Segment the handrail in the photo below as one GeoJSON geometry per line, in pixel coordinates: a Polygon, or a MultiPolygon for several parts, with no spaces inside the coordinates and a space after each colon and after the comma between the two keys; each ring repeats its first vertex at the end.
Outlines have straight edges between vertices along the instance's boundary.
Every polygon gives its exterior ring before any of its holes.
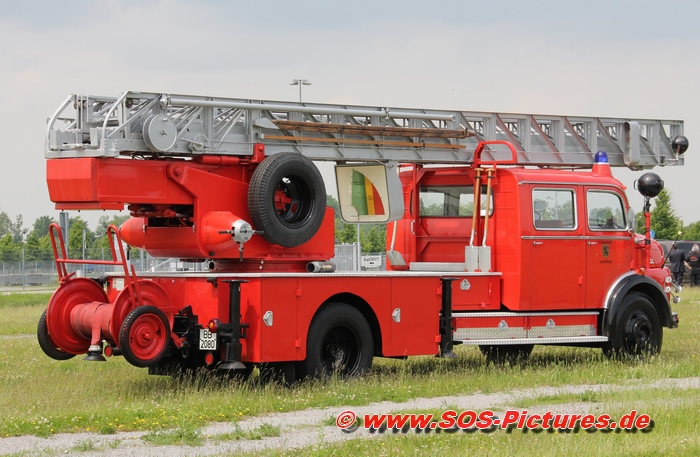
{"type": "Polygon", "coordinates": [[[491,140],[489,141],[483,141],[479,142],[474,153],[472,164],[474,167],[478,167],[484,164],[492,165],[503,164],[517,164],[517,151],[515,147],[511,142],[502,140],[491,140]],[[512,156],[510,160],[503,160],[481,161],[481,155],[487,145],[505,145],[510,149],[512,156]]]}
{"type": "Polygon", "coordinates": [[[129,293],[132,301],[136,306],[140,306],[142,302],[140,290],[138,284],[136,272],[132,264],[129,269],[120,234],[116,225],[108,225],[106,232],[109,239],[111,252],[113,260],[71,259],[68,258],[65,244],[62,232],[60,226],[55,222],[50,224],[49,229],[49,233],[58,275],[59,283],[62,284],[69,280],[76,273],[67,273],[66,264],[105,265],[122,265],[125,276],[125,287],[129,289],[129,293]]]}

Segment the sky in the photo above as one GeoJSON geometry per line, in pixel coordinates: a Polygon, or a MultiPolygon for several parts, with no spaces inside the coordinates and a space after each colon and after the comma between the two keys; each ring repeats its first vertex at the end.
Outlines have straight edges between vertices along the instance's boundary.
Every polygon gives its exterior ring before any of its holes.
{"type": "MultiPolygon", "coordinates": [[[[0,0],[0,142],[0,208],[13,219],[21,213],[28,228],[38,216],[58,214],[48,197],[45,180],[44,138],[46,120],[71,93],[115,96],[127,90],[286,101],[298,100],[298,87],[288,85],[293,78],[308,79],[313,85],[303,87],[304,101],[383,106],[632,118],[683,119],[690,144],[684,167],[655,168],[670,191],[676,213],[686,224],[700,220],[700,203],[696,197],[700,181],[700,115],[700,1],[562,1],[383,0],[340,2],[326,0],[208,1],[168,0],[82,1],[0,0]]],[[[631,188],[641,173],[615,168],[614,175],[626,185],[633,209],[640,213],[643,199],[631,188]]],[[[79,215],[93,227],[102,212],[83,212],[79,215]]]]}

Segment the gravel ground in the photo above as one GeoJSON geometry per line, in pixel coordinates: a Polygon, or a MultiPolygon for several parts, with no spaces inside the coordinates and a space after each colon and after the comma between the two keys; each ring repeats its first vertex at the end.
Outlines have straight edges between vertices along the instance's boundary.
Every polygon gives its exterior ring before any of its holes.
{"type": "MultiPolygon", "coordinates": [[[[0,438],[0,455],[19,453],[23,455],[37,455],[78,454],[82,456],[194,456],[232,454],[243,451],[257,451],[271,448],[290,449],[357,438],[368,439],[376,435],[361,429],[353,433],[346,433],[334,426],[325,426],[330,418],[335,419],[341,412],[352,410],[359,418],[364,414],[379,414],[453,408],[457,410],[478,410],[491,409],[497,413],[510,409],[517,400],[568,393],[578,394],[590,391],[616,391],[641,388],[700,388],[700,377],[678,379],[665,379],[649,383],[641,383],[623,386],[609,385],[574,385],[559,387],[544,387],[489,394],[475,393],[474,394],[415,399],[405,402],[386,402],[374,403],[364,406],[342,406],[271,414],[239,421],[238,426],[241,431],[251,431],[265,424],[280,427],[281,435],[257,440],[244,439],[232,441],[221,441],[210,438],[216,435],[233,432],[236,428],[230,423],[213,423],[202,429],[203,445],[194,447],[184,446],[153,446],[140,439],[146,432],[124,432],[111,435],[103,435],[91,433],[57,434],[47,438],[28,436],[0,438]],[[82,451],[87,447],[93,449],[82,451]]],[[[602,405],[588,402],[551,405],[539,405],[535,408],[528,408],[531,414],[548,410],[564,413],[594,413],[602,405]]]]}

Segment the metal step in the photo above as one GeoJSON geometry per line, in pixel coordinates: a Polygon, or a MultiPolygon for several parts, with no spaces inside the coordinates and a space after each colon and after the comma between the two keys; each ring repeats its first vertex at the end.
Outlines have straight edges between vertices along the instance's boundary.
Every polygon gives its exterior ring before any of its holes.
{"type": "MultiPolygon", "coordinates": [[[[194,157],[208,154],[243,156],[252,156],[254,143],[264,143],[266,154],[295,150],[314,160],[466,164],[470,162],[477,143],[486,140],[504,140],[513,144],[517,152],[516,162],[520,164],[567,167],[590,166],[597,151],[602,150],[608,153],[610,164],[638,169],[664,165],[683,165],[683,156],[677,157],[671,148],[670,139],[683,133],[683,121],[432,110],[283,102],[139,92],[126,92],[117,97],[70,95],[48,121],[45,154],[47,158],[82,157],[152,156],[194,157]]],[[[512,155],[507,148],[485,150],[483,160],[508,160],[512,155]]]]}
{"type": "Polygon", "coordinates": [[[607,342],[610,338],[603,336],[586,336],[582,337],[564,337],[542,338],[518,338],[486,339],[478,339],[462,340],[458,339],[452,340],[456,343],[458,342],[465,345],[509,345],[532,344],[571,344],[580,343],[584,344],[591,343],[602,343],[607,342]]]}
{"type": "MultiPolygon", "coordinates": [[[[558,341],[564,338],[566,343],[570,337],[576,340],[584,338],[598,337],[597,321],[599,313],[594,311],[570,312],[528,312],[524,313],[504,312],[460,312],[452,314],[452,318],[456,320],[453,335],[454,340],[463,341],[478,341],[527,340],[540,344],[546,341],[558,341]]],[[[464,343],[468,344],[486,344],[484,343],[464,343]]]]}

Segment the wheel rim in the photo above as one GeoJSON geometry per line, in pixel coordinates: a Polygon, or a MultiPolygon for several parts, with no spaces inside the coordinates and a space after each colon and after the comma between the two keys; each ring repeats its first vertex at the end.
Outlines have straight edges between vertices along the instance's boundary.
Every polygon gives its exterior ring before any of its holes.
{"type": "Polygon", "coordinates": [[[339,326],[330,330],[324,338],[321,350],[321,359],[324,370],[328,373],[337,372],[344,374],[353,373],[357,368],[360,362],[362,349],[362,345],[357,334],[353,329],[343,326],[339,326]]]}
{"type": "Polygon", "coordinates": [[[277,185],[274,195],[274,205],[276,213],[280,221],[287,227],[293,229],[299,228],[305,224],[313,212],[314,208],[313,194],[310,187],[306,181],[299,176],[293,175],[289,175],[281,178],[277,185]]]}
{"type": "Polygon", "coordinates": [[[637,355],[646,352],[650,351],[653,347],[655,335],[653,324],[648,316],[644,313],[640,312],[636,312],[630,316],[625,327],[625,348],[628,353],[637,355]]]}
{"type": "Polygon", "coordinates": [[[166,329],[164,324],[160,317],[154,314],[146,313],[135,320],[129,332],[129,346],[134,356],[142,360],[147,361],[152,360],[160,354],[164,348],[167,341],[166,329]]]}
{"type": "MultiPolygon", "coordinates": [[[[141,305],[150,306],[154,306],[162,310],[166,310],[165,313],[171,327],[173,323],[172,319],[171,304],[169,297],[162,287],[152,281],[142,279],[137,281],[142,301],[141,305]]],[[[115,300],[110,327],[113,337],[117,339],[124,320],[129,313],[138,306],[132,301],[130,292],[128,287],[125,287],[119,294],[115,300]]]]}

